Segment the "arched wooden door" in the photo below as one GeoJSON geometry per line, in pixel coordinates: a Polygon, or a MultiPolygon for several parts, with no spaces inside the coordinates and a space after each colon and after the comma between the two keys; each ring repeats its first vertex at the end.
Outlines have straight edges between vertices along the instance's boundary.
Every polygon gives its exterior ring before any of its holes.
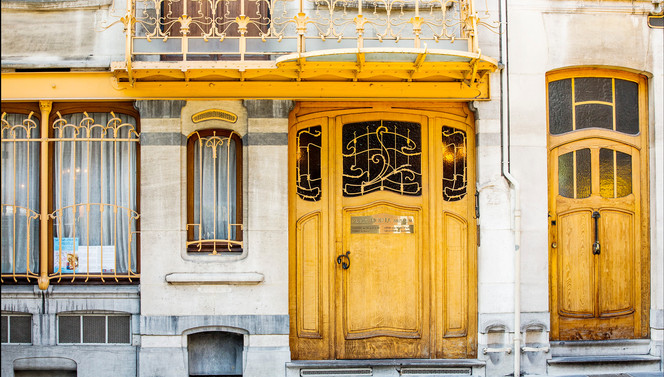
{"type": "Polygon", "coordinates": [[[645,122],[641,122],[644,110],[639,100],[639,85],[645,85],[634,75],[617,75],[613,72],[593,72],[588,76],[558,79],[555,75],[550,78],[549,90],[550,200],[550,254],[552,326],[551,337],[558,340],[587,340],[640,338],[648,335],[647,313],[648,255],[647,179],[646,139],[645,122]]]}
{"type": "Polygon", "coordinates": [[[368,104],[362,108],[319,108],[330,104],[300,104],[291,118],[291,220],[290,287],[291,345],[293,359],[348,359],[470,357],[475,355],[476,295],[474,193],[474,134],[471,115],[463,105],[436,105],[442,110],[420,109],[396,109],[386,104],[368,104]]]}

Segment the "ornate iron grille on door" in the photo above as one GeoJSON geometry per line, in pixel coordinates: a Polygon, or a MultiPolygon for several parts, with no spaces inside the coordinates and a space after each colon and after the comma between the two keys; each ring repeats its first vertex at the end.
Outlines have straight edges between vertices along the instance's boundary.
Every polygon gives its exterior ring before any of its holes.
{"type": "Polygon", "coordinates": [[[307,201],[317,201],[321,199],[321,190],[322,186],[321,173],[321,150],[322,130],[320,125],[299,130],[297,134],[297,161],[296,165],[297,193],[300,198],[307,201]]]}
{"type": "Polygon", "coordinates": [[[443,157],[443,197],[445,201],[456,201],[460,200],[466,195],[467,181],[467,174],[466,170],[467,160],[467,148],[466,144],[467,140],[466,133],[461,130],[446,126],[442,126],[443,157]]]}
{"type": "Polygon", "coordinates": [[[342,133],[343,145],[343,195],[347,197],[360,196],[376,191],[388,190],[402,195],[415,196],[421,195],[422,185],[421,160],[421,127],[419,123],[379,120],[373,121],[344,124],[342,133]]]}

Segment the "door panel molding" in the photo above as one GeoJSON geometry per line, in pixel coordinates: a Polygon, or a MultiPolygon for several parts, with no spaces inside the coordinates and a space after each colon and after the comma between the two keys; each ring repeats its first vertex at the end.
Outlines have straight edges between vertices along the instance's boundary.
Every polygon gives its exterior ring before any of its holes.
{"type": "Polygon", "coordinates": [[[379,201],[360,206],[343,208],[343,229],[350,229],[352,217],[363,218],[378,214],[396,214],[414,217],[414,232],[409,234],[361,234],[354,236],[344,233],[344,250],[351,251],[350,256],[353,262],[351,268],[339,271],[342,284],[343,334],[346,339],[365,339],[381,336],[390,336],[400,338],[421,338],[423,334],[424,311],[424,284],[422,270],[423,252],[422,248],[423,230],[418,230],[422,225],[422,208],[418,207],[404,206],[385,201],[379,201]],[[405,249],[397,256],[381,255],[384,248],[399,241],[404,242],[410,246],[415,245],[415,249],[405,249]],[[390,297],[401,292],[398,288],[410,291],[397,306],[393,304],[400,296],[390,297]],[[371,283],[389,281],[389,285],[371,283]],[[354,321],[353,314],[359,315],[359,321],[354,321]],[[362,305],[374,301],[373,305],[362,305]],[[372,254],[364,256],[365,252],[372,254]],[[369,320],[369,324],[362,323],[369,320]]]}

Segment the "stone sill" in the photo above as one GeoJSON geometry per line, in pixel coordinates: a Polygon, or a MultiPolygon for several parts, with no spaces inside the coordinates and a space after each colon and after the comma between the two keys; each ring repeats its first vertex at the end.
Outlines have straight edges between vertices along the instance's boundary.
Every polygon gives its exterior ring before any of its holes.
{"type": "Polygon", "coordinates": [[[199,284],[214,285],[255,285],[264,282],[264,275],[260,273],[250,272],[225,272],[223,273],[173,273],[167,274],[165,279],[167,283],[175,285],[199,284]]]}
{"type": "Polygon", "coordinates": [[[606,363],[629,363],[652,362],[659,362],[660,358],[655,356],[647,355],[614,355],[610,356],[579,356],[557,357],[546,361],[550,365],[573,364],[581,363],[582,364],[597,363],[601,364],[606,363]]]}
{"type": "Polygon", "coordinates": [[[34,0],[20,0],[22,1],[10,0],[8,1],[2,0],[2,10],[56,10],[73,9],[98,8],[107,7],[112,4],[113,0],[34,0]]]}
{"type": "Polygon", "coordinates": [[[76,299],[80,298],[85,299],[139,299],[140,289],[139,285],[115,285],[111,282],[104,285],[50,285],[46,291],[43,291],[36,285],[15,285],[17,286],[5,285],[2,286],[2,299],[41,299],[42,292],[46,292],[47,299],[76,299]]]}

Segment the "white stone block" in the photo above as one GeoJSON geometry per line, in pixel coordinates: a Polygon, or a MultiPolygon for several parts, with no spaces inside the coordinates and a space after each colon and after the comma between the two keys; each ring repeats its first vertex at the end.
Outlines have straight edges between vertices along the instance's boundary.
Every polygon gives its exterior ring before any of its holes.
{"type": "Polygon", "coordinates": [[[186,347],[186,339],[179,335],[175,336],[147,335],[142,335],[141,338],[141,346],[147,348],[171,348],[186,347]]]}
{"type": "Polygon", "coordinates": [[[288,118],[249,118],[248,121],[248,132],[273,133],[288,133],[288,118]]]}
{"type": "Polygon", "coordinates": [[[249,146],[248,177],[248,229],[253,231],[260,230],[277,230],[286,231],[288,227],[288,163],[286,146],[249,146]]]}
{"type": "Polygon", "coordinates": [[[513,312],[513,302],[514,298],[513,283],[480,283],[478,291],[478,311],[481,313],[509,313],[513,312]]]}
{"type": "Polygon", "coordinates": [[[149,132],[174,133],[181,133],[181,126],[179,118],[175,119],[166,118],[156,119],[142,118],[140,124],[141,130],[140,128],[141,133],[149,132]]]}
{"type": "Polygon", "coordinates": [[[181,165],[181,154],[185,148],[170,146],[149,146],[141,148],[141,230],[166,230],[177,231],[181,229],[181,199],[183,195],[181,183],[181,177],[184,171],[181,165]]]}

